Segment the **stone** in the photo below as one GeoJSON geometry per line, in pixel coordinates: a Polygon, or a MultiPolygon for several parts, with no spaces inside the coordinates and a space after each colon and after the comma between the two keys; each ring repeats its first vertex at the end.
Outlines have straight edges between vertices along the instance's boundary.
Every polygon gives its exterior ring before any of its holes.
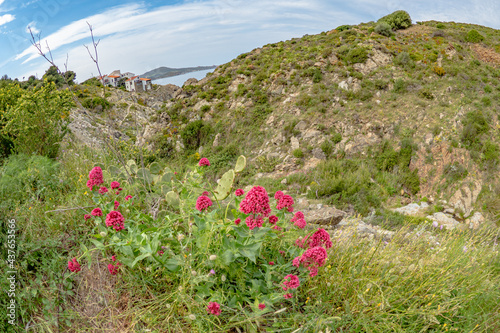
{"type": "Polygon", "coordinates": [[[473,209],[473,205],[474,205],[481,190],[481,185],[477,180],[472,183],[464,183],[460,189],[455,192],[449,201],[449,205],[457,210],[462,211],[464,218],[469,217],[473,209]]]}
{"type": "Polygon", "coordinates": [[[301,120],[294,128],[295,130],[304,131],[306,129],[307,125],[305,121],[301,120]]]}
{"type": "Polygon", "coordinates": [[[291,137],[290,142],[291,143],[291,147],[292,151],[300,148],[299,142],[297,138],[295,137],[291,137]]]}
{"type": "Polygon", "coordinates": [[[346,213],[333,207],[322,207],[321,209],[317,209],[304,212],[304,216],[306,221],[311,224],[328,225],[332,226],[338,224],[346,215],[346,213]]]}
{"type": "Polygon", "coordinates": [[[213,147],[215,147],[219,146],[219,143],[221,134],[219,133],[217,133],[214,139],[213,143],[213,147]]]}
{"type": "Polygon", "coordinates": [[[412,216],[418,215],[421,212],[422,208],[418,203],[412,203],[406,206],[397,208],[392,210],[401,214],[412,216]]]}
{"type": "Polygon", "coordinates": [[[316,158],[320,159],[321,160],[326,160],[326,156],[323,151],[319,148],[314,148],[312,151],[312,155],[316,158]]]}
{"type": "Polygon", "coordinates": [[[339,84],[339,88],[343,89],[344,90],[349,90],[349,87],[346,81],[341,81],[339,84]]]}
{"type": "Polygon", "coordinates": [[[472,216],[465,221],[467,225],[468,225],[470,229],[476,229],[485,222],[485,218],[484,217],[480,212],[475,212],[472,216]]]}
{"type": "Polygon", "coordinates": [[[441,212],[437,212],[432,215],[427,216],[427,218],[438,223],[439,225],[443,225],[446,229],[451,230],[452,230],[459,226],[460,224],[459,222],[445,214],[441,212]]]}

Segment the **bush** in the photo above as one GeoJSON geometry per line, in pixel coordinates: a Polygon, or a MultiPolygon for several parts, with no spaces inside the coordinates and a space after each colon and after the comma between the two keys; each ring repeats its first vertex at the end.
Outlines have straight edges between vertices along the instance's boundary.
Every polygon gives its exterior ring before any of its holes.
{"type": "Polygon", "coordinates": [[[440,76],[440,77],[445,75],[446,74],[445,70],[441,67],[439,66],[435,66],[433,69],[434,72],[439,76],[440,76]]]}
{"type": "Polygon", "coordinates": [[[341,142],[342,140],[342,134],[338,132],[335,132],[332,136],[332,142],[335,144],[337,144],[341,142]]]}
{"type": "Polygon", "coordinates": [[[379,23],[384,22],[391,26],[392,30],[405,29],[411,26],[411,24],[412,24],[410,15],[405,11],[401,10],[399,10],[381,18],[377,21],[379,23]]]}
{"type": "Polygon", "coordinates": [[[411,69],[415,68],[415,63],[407,52],[402,52],[396,56],[393,61],[395,65],[399,66],[406,69],[411,69]]]}
{"type": "Polygon", "coordinates": [[[299,148],[295,149],[292,153],[294,157],[299,158],[303,158],[304,156],[304,155],[303,151],[299,148]]]}
{"type": "Polygon", "coordinates": [[[184,145],[187,150],[190,151],[196,150],[200,145],[206,141],[209,135],[212,131],[211,125],[205,124],[202,120],[198,120],[190,123],[181,131],[180,135],[184,145]]]}
{"type": "Polygon", "coordinates": [[[368,58],[368,53],[366,49],[362,47],[359,47],[351,48],[347,45],[346,45],[338,49],[337,55],[340,59],[344,61],[348,64],[361,63],[365,63],[368,58]]]}
{"type": "MultiPolygon", "coordinates": [[[[84,107],[90,109],[94,109],[100,106],[101,110],[105,110],[110,108],[110,103],[105,99],[101,97],[97,96],[95,97],[90,97],[83,100],[82,105],[84,107]]],[[[141,105],[140,100],[138,103],[141,105]]]]}
{"type": "Polygon", "coordinates": [[[321,145],[321,149],[327,158],[330,156],[333,151],[333,146],[331,142],[327,140],[325,140],[321,145]]]}
{"type": "Polygon", "coordinates": [[[347,30],[350,30],[351,28],[351,26],[349,25],[340,25],[342,26],[338,26],[335,30],[338,30],[336,31],[340,32],[347,30]]]}
{"type": "Polygon", "coordinates": [[[379,34],[384,36],[389,37],[393,35],[392,27],[389,24],[385,22],[379,22],[381,23],[377,24],[374,31],[379,34]]]}
{"type": "MultiPolygon", "coordinates": [[[[66,133],[69,117],[69,111],[73,104],[69,92],[65,90],[57,90],[55,83],[46,83],[40,87],[30,91],[24,91],[19,95],[17,100],[12,100],[12,104],[6,106],[4,115],[6,123],[2,130],[2,134],[11,140],[15,151],[19,153],[30,154],[35,154],[55,158],[59,149],[59,144],[66,133]]],[[[5,98],[1,95],[12,93],[9,89],[4,88],[0,93],[0,99],[5,98]]],[[[2,105],[0,105],[0,111],[2,111],[2,105]]]]}
{"type": "Polygon", "coordinates": [[[465,39],[467,42],[476,43],[482,42],[484,40],[484,36],[482,36],[477,30],[471,29],[467,34],[465,39]]]}
{"type": "Polygon", "coordinates": [[[482,112],[478,111],[474,111],[467,113],[465,118],[463,122],[463,128],[460,140],[462,141],[466,148],[471,149],[480,148],[481,144],[481,135],[489,132],[489,127],[488,122],[486,118],[482,112]]]}

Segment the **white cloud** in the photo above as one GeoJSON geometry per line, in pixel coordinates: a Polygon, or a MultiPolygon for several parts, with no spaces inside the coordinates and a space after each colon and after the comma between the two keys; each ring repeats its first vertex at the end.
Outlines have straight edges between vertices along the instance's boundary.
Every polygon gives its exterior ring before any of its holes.
{"type": "MultiPolygon", "coordinates": [[[[15,18],[15,16],[10,14],[0,15],[0,26],[10,22],[14,20],[15,18]]],[[[1,2],[2,0],[0,0],[1,2]]],[[[0,1],[0,5],[1,3],[0,1]]]]}
{"type": "Polygon", "coordinates": [[[30,33],[30,30],[35,35],[39,34],[41,30],[37,29],[36,24],[34,21],[31,21],[26,27],[25,31],[26,33],[30,33]]]}

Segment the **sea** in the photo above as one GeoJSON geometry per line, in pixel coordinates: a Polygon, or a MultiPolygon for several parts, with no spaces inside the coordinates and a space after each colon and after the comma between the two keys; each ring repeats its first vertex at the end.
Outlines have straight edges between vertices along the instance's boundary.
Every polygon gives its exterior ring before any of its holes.
{"type": "Polygon", "coordinates": [[[152,80],[152,84],[164,85],[171,84],[178,85],[176,86],[182,87],[182,86],[185,82],[186,81],[191,78],[195,78],[198,80],[203,79],[206,75],[207,73],[212,72],[216,69],[214,68],[215,69],[203,70],[180,75],[163,78],[154,80],[152,80]]]}

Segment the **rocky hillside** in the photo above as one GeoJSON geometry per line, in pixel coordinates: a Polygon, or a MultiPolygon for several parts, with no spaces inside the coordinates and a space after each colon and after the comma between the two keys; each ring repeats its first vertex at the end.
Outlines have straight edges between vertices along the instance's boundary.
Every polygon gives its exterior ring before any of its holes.
{"type": "MultiPolygon", "coordinates": [[[[491,221],[499,221],[500,199],[500,182],[497,177],[500,158],[500,31],[476,25],[429,21],[416,24],[404,29],[386,31],[374,22],[339,27],[330,31],[265,45],[216,68],[212,74],[201,80],[189,79],[182,88],[174,86],[156,87],[153,92],[135,95],[117,90],[108,90],[109,100],[115,105],[98,116],[115,124],[115,136],[154,152],[161,157],[178,161],[197,153],[209,157],[220,174],[234,162],[239,154],[246,154],[252,167],[244,177],[252,182],[301,194],[309,200],[333,205],[344,210],[372,216],[385,208],[393,208],[422,200],[435,204],[420,215],[443,213],[461,223],[479,211],[491,221]]],[[[83,113],[76,113],[73,127],[86,138],[85,129],[107,124],[90,124],[83,113]]]]}

